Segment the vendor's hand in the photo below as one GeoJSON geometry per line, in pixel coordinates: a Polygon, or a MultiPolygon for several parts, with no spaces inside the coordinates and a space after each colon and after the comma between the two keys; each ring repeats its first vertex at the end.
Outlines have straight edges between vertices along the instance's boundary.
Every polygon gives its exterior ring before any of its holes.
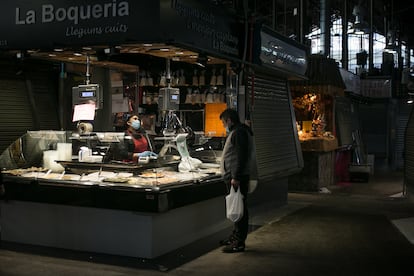
{"type": "Polygon", "coordinates": [[[235,179],[231,179],[230,185],[231,184],[234,188],[236,192],[240,184],[240,181],[235,179]]]}

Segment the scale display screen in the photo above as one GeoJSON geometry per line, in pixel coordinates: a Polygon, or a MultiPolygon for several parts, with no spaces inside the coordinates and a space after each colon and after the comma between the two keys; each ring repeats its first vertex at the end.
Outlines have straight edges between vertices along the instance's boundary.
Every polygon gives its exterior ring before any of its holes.
{"type": "Polygon", "coordinates": [[[82,98],[95,97],[95,92],[93,91],[81,91],[80,93],[80,97],[82,98]]]}
{"type": "Polygon", "coordinates": [[[164,87],[166,88],[162,88],[159,90],[158,101],[159,109],[162,110],[177,110],[179,109],[180,99],[180,91],[178,88],[164,87]]]}
{"type": "Polygon", "coordinates": [[[72,88],[72,102],[73,106],[86,103],[94,102],[96,106],[96,109],[101,109],[103,105],[102,91],[101,90],[99,85],[97,84],[89,84],[85,85],[80,85],[73,87],[72,88]]]}

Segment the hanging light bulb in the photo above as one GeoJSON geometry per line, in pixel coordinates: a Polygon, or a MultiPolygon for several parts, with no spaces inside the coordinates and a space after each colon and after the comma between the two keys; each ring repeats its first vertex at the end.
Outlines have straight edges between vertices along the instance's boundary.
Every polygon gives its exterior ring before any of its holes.
{"type": "Polygon", "coordinates": [[[413,93],[408,93],[409,97],[407,101],[407,104],[413,104],[414,102],[413,93]]]}
{"type": "Polygon", "coordinates": [[[365,10],[361,5],[357,5],[355,6],[354,6],[352,14],[355,16],[355,20],[353,24],[352,23],[352,28],[350,29],[348,33],[354,33],[352,34],[362,35],[370,31],[367,23],[364,20],[365,10]]]}
{"type": "Polygon", "coordinates": [[[385,48],[384,47],[384,52],[392,53],[396,53],[397,52],[396,37],[396,31],[394,30],[389,30],[387,33],[387,44],[385,48]]]}

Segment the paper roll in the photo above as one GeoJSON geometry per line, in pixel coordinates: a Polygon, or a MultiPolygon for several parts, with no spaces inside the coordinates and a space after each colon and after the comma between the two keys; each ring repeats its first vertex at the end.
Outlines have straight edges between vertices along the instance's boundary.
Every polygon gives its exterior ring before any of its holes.
{"type": "Polygon", "coordinates": [[[85,123],[83,122],[78,124],[78,130],[80,134],[84,134],[89,133],[93,131],[93,127],[91,123],[85,123]]]}

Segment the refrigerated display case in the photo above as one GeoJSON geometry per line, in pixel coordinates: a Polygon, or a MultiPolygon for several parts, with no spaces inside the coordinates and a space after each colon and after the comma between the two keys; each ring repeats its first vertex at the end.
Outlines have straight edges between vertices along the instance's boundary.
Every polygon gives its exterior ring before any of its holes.
{"type": "Polygon", "coordinates": [[[118,150],[123,138],[121,133],[97,133],[82,137],[68,131],[28,131],[5,150],[0,157],[5,194],[0,202],[2,210],[0,220],[3,240],[47,246],[148,258],[155,257],[229,226],[225,218],[224,197],[225,190],[217,163],[204,163],[195,170],[181,173],[177,169],[181,156],[167,155],[151,160],[145,164],[140,164],[111,159],[111,148],[118,150]],[[51,160],[60,165],[61,169],[44,167],[44,153],[55,150],[58,143],[72,144],[72,160],[51,160]],[[81,162],[78,158],[78,149],[88,144],[93,156],[103,156],[102,162],[81,162]]]}

